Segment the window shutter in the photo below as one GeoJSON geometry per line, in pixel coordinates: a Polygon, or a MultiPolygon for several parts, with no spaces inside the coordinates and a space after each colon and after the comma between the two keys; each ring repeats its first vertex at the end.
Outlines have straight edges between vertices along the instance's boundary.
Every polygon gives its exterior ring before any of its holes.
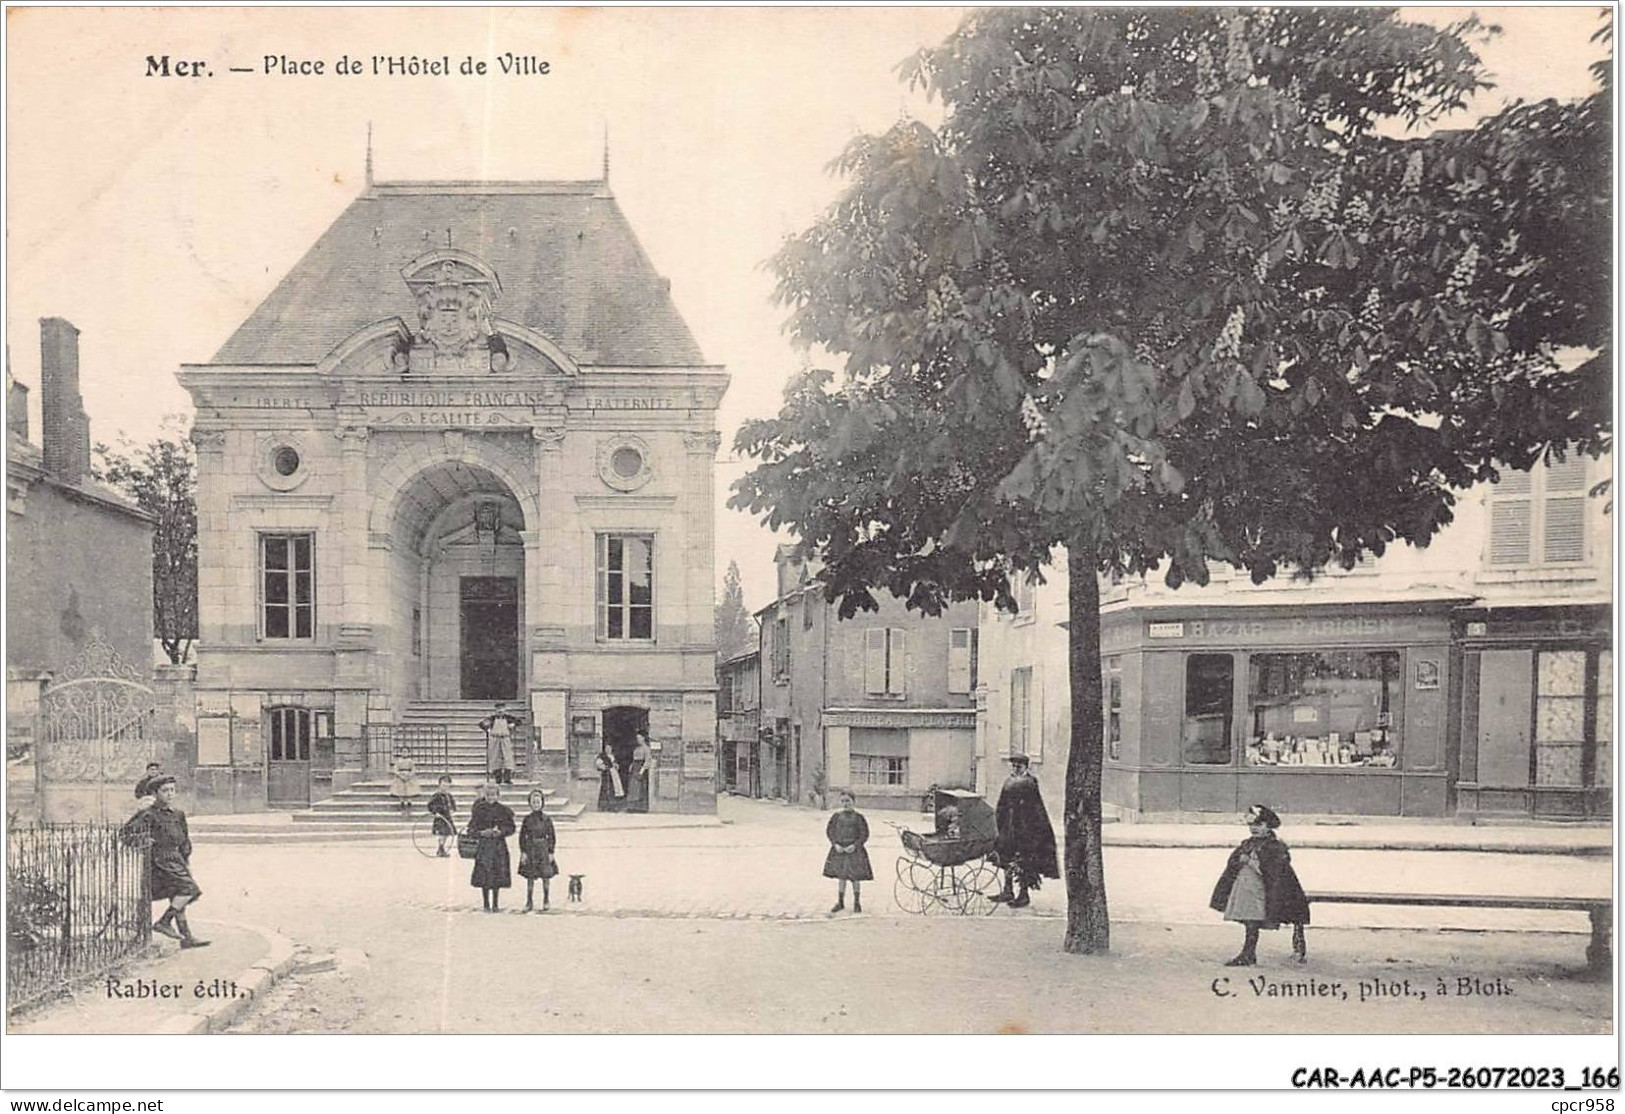
{"type": "Polygon", "coordinates": [[[1544,539],[1544,560],[1548,563],[1575,563],[1584,559],[1585,496],[1576,497],[1552,498],[1547,501],[1545,508],[1544,539]]]}
{"type": "Polygon", "coordinates": [[[972,691],[971,676],[971,638],[973,631],[968,628],[955,628],[950,630],[950,638],[948,664],[948,692],[958,694],[967,694],[972,691]]]}
{"type": "Polygon", "coordinates": [[[979,628],[971,628],[969,632],[970,636],[969,675],[969,691],[975,692],[979,682],[979,628]]]}
{"type": "Polygon", "coordinates": [[[865,631],[865,691],[871,694],[882,694],[886,692],[886,669],[887,633],[884,628],[871,628],[865,631]]]}
{"type": "Polygon", "coordinates": [[[1546,563],[1571,563],[1583,561],[1585,554],[1585,516],[1587,471],[1585,458],[1575,455],[1562,462],[1550,465],[1545,474],[1546,497],[1543,530],[1543,558],[1546,563]]]}
{"type": "Polygon", "coordinates": [[[906,694],[907,644],[906,630],[898,629],[888,629],[889,651],[887,655],[887,679],[886,692],[890,695],[902,696],[906,694]]]}
{"type": "Polygon", "coordinates": [[[1530,564],[1531,519],[1531,504],[1529,498],[1519,499],[1497,499],[1492,502],[1491,515],[1490,563],[1495,566],[1530,564]]]}

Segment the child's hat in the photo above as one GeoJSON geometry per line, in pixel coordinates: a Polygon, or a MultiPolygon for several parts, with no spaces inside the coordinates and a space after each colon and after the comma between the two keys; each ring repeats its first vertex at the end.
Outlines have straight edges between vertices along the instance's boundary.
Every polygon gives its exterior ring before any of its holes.
{"type": "Polygon", "coordinates": [[[1254,804],[1247,814],[1247,820],[1249,824],[1262,822],[1272,830],[1278,829],[1281,824],[1280,817],[1270,808],[1261,804],[1254,804]]]}

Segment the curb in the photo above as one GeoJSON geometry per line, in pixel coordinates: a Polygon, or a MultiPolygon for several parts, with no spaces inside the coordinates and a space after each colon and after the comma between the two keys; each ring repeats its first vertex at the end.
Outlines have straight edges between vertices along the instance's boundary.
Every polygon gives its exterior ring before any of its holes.
{"type": "MultiPolygon", "coordinates": [[[[1533,855],[1555,855],[1579,857],[1609,857],[1612,853],[1612,846],[1587,844],[1571,846],[1488,841],[1476,844],[1452,844],[1433,841],[1400,839],[1368,842],[1349,842],[1304,836],[1286,841],[1291,849],[1371,851],[1444,852],[1533,855]]],[[[1112,837],[1113,833],[1106,833],[1102,839],[1102,846],[1163,849],[1233,849],[1233,841],[1182,841],[1168,838],[1148,837],[1143,839],[1112,837]]]]}
{"type": "Polygon", "coordinates": [[[292,970],[296,961],[295,946],[289,938],[277,932],[259,927],[228,922],[209,922],[261,935],[268,943],[267,955],[235,976],[239,997],[175,1017],[154,1031],[156,1035],[186,1035],[220,1033],[250,1008],[256,999],[292,970]]]}

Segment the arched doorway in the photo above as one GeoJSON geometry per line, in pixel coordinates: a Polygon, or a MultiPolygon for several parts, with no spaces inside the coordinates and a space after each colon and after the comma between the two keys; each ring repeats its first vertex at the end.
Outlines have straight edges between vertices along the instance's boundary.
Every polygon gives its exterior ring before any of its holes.
{"type": "Polygon", "coordinates": [[[524,690],[523,648],[525,578],[524,511],[510,489],[494,472],[476,463],[453,459],[429,465],[403,486],[395,502],[390,590],[395,620],[389,649],[397,694],[404,702],[415,699],[489,701],[518,699],[524,690]]]}
{"type": "Polygon", "coordinates": [[[641,810],[635,802],[637,796],[630,791],[631,768],[637,735],[641,733],[647,740],[649,728],[649,713],[647,708],[636,706],[614,706],[603,709],[602,718],[604,750],[615,764],[622,786],[627,789],[627,795],[617,799],[612,792],[600,792],[599,803],[600,811],[648,811],[648,798],[644,796],[641,810]]]}

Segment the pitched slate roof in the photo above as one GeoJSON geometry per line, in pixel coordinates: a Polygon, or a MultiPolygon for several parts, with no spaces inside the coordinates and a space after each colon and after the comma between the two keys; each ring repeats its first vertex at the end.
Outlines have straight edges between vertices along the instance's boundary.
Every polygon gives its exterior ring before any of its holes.
{"type": "Polygon", "coordinates": [[[474,253],[495,269],[503,288],[493,307],[494,315],[533,328],[557,343],[580,365],[695,366],[706,362],[671,299],[668,282],[657,274],[616,202],[601,181],[516,183],[470,182],[378,183],[355,200],[220,349],[212,362],[230,364],[316,364],[356,330],[393,316],[415,323],[414,302],[400,269],[423,253],[448,245],[474,253]]]}

